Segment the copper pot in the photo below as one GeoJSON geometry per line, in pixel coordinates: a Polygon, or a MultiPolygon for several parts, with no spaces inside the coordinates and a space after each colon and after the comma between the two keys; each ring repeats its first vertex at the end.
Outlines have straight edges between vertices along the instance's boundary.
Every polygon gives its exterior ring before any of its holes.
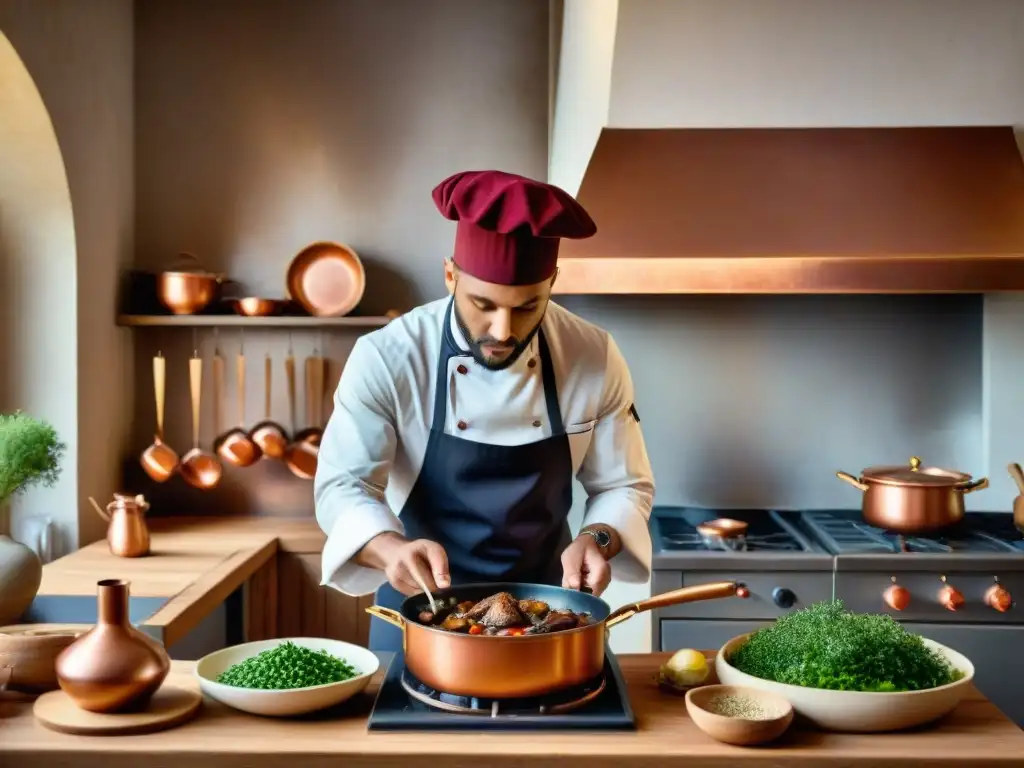
{"type": "Polygon", "coordinates": [[[98,582],[98,620],[95,626],[63,651],[57,658],[55,664],[57,679],[62,690],[81,708],[91,712],[105,713],[135,711],[144,707],[162,684],[171,668],[168,654],[160,644],[132,626],[129,621],[129,586],[127,581],[111,579],[98,582]]]}
{"type": "Polygon", "coordinates": [[[206,271],[194,255],[182,252],[179,256],[180,264],[174,268],[159,273],[157,280],[157,291],[160,302],[175,315],[195,314],[208,306],[216,297],[225,276],[206,271]]]}
{"type": "Polygon", "coordinates": [[[988,479],[971,480],[971,475],[957,471],[933,467],[922,467],[919,457],[912,457],[908,466],[878,466],[864,469],[859,478],[842,471],[836,473],[838,478],[863,491],[862,512],[865,521],[871,525],[895,533],[912,535],[936,531],[954,525],[963,519],[965,513],[964,494],[988,487],[988,479]]]}
{"type": "Polygon", "coordinates": [[[417,617],[430,606],[424,593],[408,597],[397,611],[379,606],[367,607],[367,612],[402,629],[405,666],[418,680],[434,690],[456,695],[483,698],[519,698],[541,695],[586,683],[598,677],[604,669],[607,630],[638,613],[660,607],[701,600],[750,595],[747,590],[734,582],[719,582],[691,586],[656,596],[612,611],[606,602],[592,594],[548,585],[508,583],[473,584],[456,586],[433,592],[434,601],[446,605],[468,600],[477,601],[499,592],[507,592],[517,599],[534,599],[546,602],[554,609],[570,609],[578,613],[588,612],[595,621],[589,625],[565,631],[523,636],[492,636],[455,633],[421,623],[417,617]]]}

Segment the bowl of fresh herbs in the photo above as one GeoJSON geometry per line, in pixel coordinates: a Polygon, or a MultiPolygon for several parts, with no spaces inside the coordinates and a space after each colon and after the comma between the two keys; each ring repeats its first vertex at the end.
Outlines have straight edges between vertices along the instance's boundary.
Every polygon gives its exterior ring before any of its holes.
{"type": "Polygon", "coordinates": [[[257,641],[228,647],[207,655],[197,662],[195,672],[203,694],[230,707],[253,714],[271,716],[294,716],[321,710],[338,704],[362,692],[379,668],[379,660],[374,653],[357,645],[325,638],[292,638],[257,641]]]}
{"type": "Polygon", "coordinates": [[[852,732],[879,732],[899,730],[930,723],[951,712],[970,690],[975,668],[966,657],[952,649],[910,632],[888,615],[849,613],[840,600],[822,602],[783,616],[772,625],[728,641],[716,657],[716,672],[722,684],[752,687],[778,694],[790,701],[799,717],[825,730],[852,732]]]}

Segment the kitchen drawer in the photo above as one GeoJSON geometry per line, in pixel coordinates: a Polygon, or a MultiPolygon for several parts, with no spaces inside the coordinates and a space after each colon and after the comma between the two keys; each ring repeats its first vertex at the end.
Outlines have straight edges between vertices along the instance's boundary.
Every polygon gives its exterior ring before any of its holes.
{"type": "Polygon", "coordinates": [[[741,582],[751,591],[747,599],[731,598],[701,601],[665,607],[657,611],[656,620],[672,618],[744,619],[773,619],[823,600],[831,600],[833,593],[832,572],[800,571],[767,572],[763,571],[736,571],[725,574],[719,571],[655,571],[652,578],[652,594],[660,594],[687,586],[730,580],[741,582]],[[793,596],[792,605],[776,603],[777,590],[788,590],[793,596]]]}

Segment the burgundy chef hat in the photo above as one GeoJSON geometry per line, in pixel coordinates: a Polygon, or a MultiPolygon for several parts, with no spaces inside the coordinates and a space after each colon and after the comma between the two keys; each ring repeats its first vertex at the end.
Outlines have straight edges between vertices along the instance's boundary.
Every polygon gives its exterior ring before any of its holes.
{"type": "Polygon", "coordinates": [[[558,187],[513,174],[493,171],[461,171],[442,181],[433,191],[433,199],[439,211],[447,218],[458,222],[453,259],[461,269],[483,281],[505,285],[529,285],[544,281],[554,275],[560,238],[582,239],[594,235],[597,227],[585,210],[574,198],[558,187]]]}

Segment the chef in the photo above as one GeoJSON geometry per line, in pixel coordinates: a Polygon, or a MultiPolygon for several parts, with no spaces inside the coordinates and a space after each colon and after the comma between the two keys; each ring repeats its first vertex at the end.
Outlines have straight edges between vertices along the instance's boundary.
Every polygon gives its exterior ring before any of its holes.
{"type": "MultiPolygon", "coordinates": [[[[649,578],[651,546],[648,524],[654,489],[629,370],[610,334],[551,302],[560,238],[589,238],[597,226],[578,202],[557,187],[501,171],[466,171],[447,178],[433,190],[433,202],[444,217],[457,223],[452,257],[443,264],[449,297],[418,307],[356,341],[334,396],[334,410],[323,434],[314,486],[317,521],[327,536],[322,559],[322,582],[354,597],[376,591],[376,604],[397,610],[407,595],[468,583],[509,581],[548,584],[602,593],[613,574],[624,582],[643,583],[649,578]],[[574,539],[567,523],[575,477],[588,495],[581,528],[574,539]]],[[[401,631],[375,618],[371,620],[370,649],[401,651],[401,631]]]]}

